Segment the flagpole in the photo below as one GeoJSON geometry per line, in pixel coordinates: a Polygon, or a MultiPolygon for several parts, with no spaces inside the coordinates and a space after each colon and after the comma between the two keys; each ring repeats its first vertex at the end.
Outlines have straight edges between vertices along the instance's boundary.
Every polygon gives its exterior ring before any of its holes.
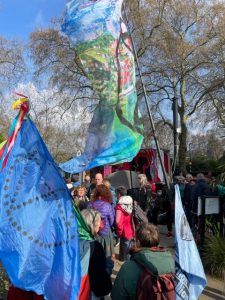
{"type": "Polygon", "coordinates": [[[178,100],[176,96],[172,98],[173,102],[172,106],[173,116],[173,125],[174,129],[173,129],[174,147],[174,154],[172,166],[172,177],[175,173],[177,164],[178,148],[178,135],[180,131],[180,128],[178,126],[178,100]]]}
{"type": "Polygon", "coordinates": [[[136,50],[133,39],[130,29],[126,12],[124,4],[123,5],[123,10],[127,27],[129,35],[130,35],[132,46],[137,67],[140,78],[141,83],[144,95],[145,102],[147,109],[148,115],[150,122],[152,130],[153,136],[156,146],[158,152],[159,158],[163,173],[165,183],[166,183],[168,190],[170,190],[170,186],[169,182],[163,162],[161,153],[158,141],[156,134],[155,126],[153,120],[152,114],[149,106],[147,93],[146,90],[144,83],[143,78],[138,59],[136,50]]]}

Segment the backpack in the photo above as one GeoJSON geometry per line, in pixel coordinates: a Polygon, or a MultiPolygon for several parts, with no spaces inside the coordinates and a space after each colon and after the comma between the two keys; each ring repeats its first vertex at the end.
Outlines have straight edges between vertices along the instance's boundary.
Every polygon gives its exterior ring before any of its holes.
{"type": "MultiPolygon", "coordinates": [[[[104,229],[105,225],[105,223],[102,217],[101,219],[100,226],[99,227],[99,231],[103,229],[104,229]]],[[[93,203],[93,202],[90,201],[89,204],[90,208],[91,208],[96,211],[98,211],[95,207],[93,203]]],[[[99,206],[101,207],[103,204],[103,203],[99,206]]]]}
{"type": "Polygon", "coordinates": [[[154,274],[149,270],[140,262],[138,261],[133,257],[132,260],[141,267],[142,271],[137,284],[136,295],[135,299],[138,300],[175,300],[175,286],[174,282],[175,274],[173,273],[169,273],[161,275],[158,275],[154,274]]]}
{"type": "Polygon", "coordinates": [[[137,226],[142,223],[148,223],[148,220],[146,215],[145,212],[144,212],[136,201],[133,201],[133,217],[134,225],[137,226]]]}

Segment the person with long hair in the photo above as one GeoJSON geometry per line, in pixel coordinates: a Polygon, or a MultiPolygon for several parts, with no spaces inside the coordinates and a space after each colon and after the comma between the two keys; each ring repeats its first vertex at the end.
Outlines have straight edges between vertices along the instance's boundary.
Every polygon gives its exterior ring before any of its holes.
{"type": "Polygon", "coordinates": [[[101,213],[101,224],[97,239],[102,245],[104,249],[107,259],[111,259],[112,257],[114,260],[115,253],[111,228],[113,226],[115,217],[114,210],[111,204],[112,199],[112,195],[108,187],[103,184],[99,184],[101,185],[97,185],[93,193],[93,195],[90,202],[88,203],[88,207],[95,209],[101,213]]]}
{"type": "Polygon", "coordinates": [[[117,199],[116,195],[115,190],[112,186],[109,179],[108,178],[104,178],[103,180],[103,184],[107,186],[105,187],[108,187],[112,195],[112,199],[111,204],[113,207],[114,209],[117,203],[117,199]]]}
{"type": "Polygon", "coordinates": [[[87,299],[86,295],[89,295],[88,299],[104,299],[104,296],[111,292],[112,284],[110,276],[111,269],[107,264],[107,263],[103,247],[96,239],[96,237],[100,228],[101,220],[101,214],[96,210],[89,208],[81,210],[81,214],[86,224],[93,239],[91,240],[85,240],[80,238],[80,252],[81,266],[82,278],[80,291],[78,299],[87,299]]]}
{"type": "Polygon", "coordinates": [[[139,174],[138,177],[140,187],[139,188],[138,199],[136,199],[143,211],[147,212],[148,211],[151,200],[151,187],[147,179],[147,176],[144,174],[139,174]]]}

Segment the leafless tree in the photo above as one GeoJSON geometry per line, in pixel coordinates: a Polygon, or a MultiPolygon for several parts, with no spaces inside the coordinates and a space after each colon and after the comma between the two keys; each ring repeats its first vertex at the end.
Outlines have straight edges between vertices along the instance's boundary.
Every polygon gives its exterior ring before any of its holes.
{"type": "MultiPolygon", "coordinates": [[[[181,133],[179,137],[179,160],[181,171],[185,171],[186,165],[187,137],[189,121],[190,117],[197,114],[204,105],[214,105],[214,111],[221,114],[222,101],[215,97],[215,93],[217,94],[224,86],[225,81],[224,74],[224,60],[221,54],[221,50],[225,44],[221,32],[223,27],[225,7],[223,3],[210,2],[205,0],[193,0],[189,1],[173,0],[164,1],[156,0],[143,1],[133,0],[127,4],[127,8],[129,15],[129,20],[131,27],[147,92],[151,101],[153,109],[165,124],[172,127],[171,118],[171,105],[174,97],[178,97],[179,105],[178,111],[180,119],[181,129],[181,133]]],[[[203,118],[200,114],[198,118],[203,118]]]]}
{"type": "Polygon", "coordinates": [[[23,52],[24,48],[22,46],[18,41],[8,40],[3,37],[0,36],[0,91],[1,95],[2,95],[13,86],[20,80],[25,76],[26,72],[25,61],[24,63],[23,52]]]}

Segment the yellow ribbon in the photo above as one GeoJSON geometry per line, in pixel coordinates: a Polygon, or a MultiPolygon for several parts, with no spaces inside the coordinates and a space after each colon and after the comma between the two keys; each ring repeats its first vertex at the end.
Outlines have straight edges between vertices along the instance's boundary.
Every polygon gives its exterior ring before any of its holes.
{"type": "Polygon", "coordinates": [[[28,98],[20,98],[14,102],[12,106],[12,109],[20,109],[20,106],[24,103],[28,101],[28,98]]]}
{"type": "Polygon", "coordinates": [[[5,145],[6,141],[2,141],[4,142],[0,143],[0,149],[5,145]]]}

